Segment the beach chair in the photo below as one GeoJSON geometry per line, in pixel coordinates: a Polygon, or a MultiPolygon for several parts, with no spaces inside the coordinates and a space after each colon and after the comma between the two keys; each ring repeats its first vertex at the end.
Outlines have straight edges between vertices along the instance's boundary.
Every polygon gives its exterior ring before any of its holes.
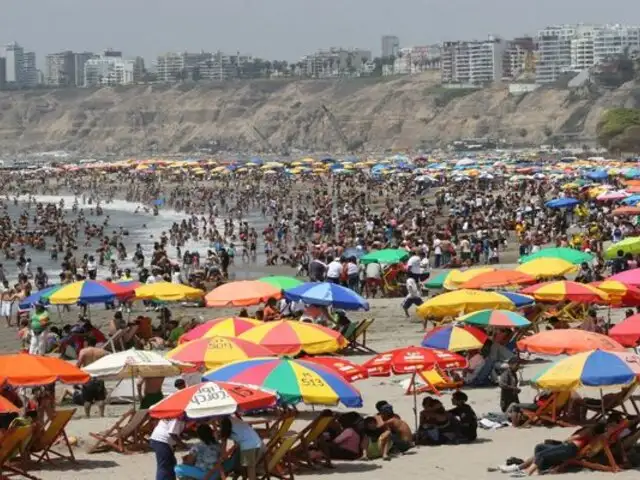
{"type": "Polygon", "coordinates": [[[39,480],[38,478],[28,473],[22,466],[11,462],[15,455],[21,450],[24,443],[29,441],[33,433],[33,426],[23,426],[12,430],[8,430],[6,434],[0,438],[0,479],[5,479],[11,476],[19,476],[27,478],[31,480],[39,480]]]}
{"type": "Polygon", "coordinates": [[[536,424],[545,423],[567,427],[568,426],[573,426],[573,424],[563,419],[564,410],[571,399],[571,392],[554,392],[545,400],[540,404],[536,410],[528,410],[524,409],[520,411],[526,418],[525,422],[521,425],[522,427],[536,424]]]}
{"type": "Polygon", "coordinates": [[[281,421],[273,425],[271,429],[267,433],[269,439],[266,445],[265,449],[265,453],[274,448],[278,446],[290,432],[292,427],[295,420],[295,415],[288,414],[283,417],[281,421]]]}
{"type": "Polygon", "coordinates": [[[283,480],[294,480],[293,464],[290,459],[291,455],[290,452],[297,439],[294,435],[283,439],[279,445],[267,451],[263,457],[262,465],[264,466],[264,472],[258,474],[258,480],[269,480],[273,477],[283,480]]]}
{"type": "Polygon", "coordinates": [[[114,334],[108,337],[102,348],[113,353],[120,351],[123,351],[127,348],[125,348],[124,338],[125,330],[117,330],[114,334]]]}
{"type": "Polygon", "coordinates": [[[585,399],[584,405],[588,413],[589,412],[594,412],[594,417],[586,419],[591,423],[598,421],[607,413],[613,411],[620,413],[626,416],[630,416],[626,406],[626,402],[630,402],[634,409],[637,415],[640,415],[640,411],[633,398],[633,394],[639,384],[635,383],[630,386],[623,389],[620,393],[603,400],[591,400],[585,399]]]}
{"type": "Polygon", "coordinates": [[[30,446],[29,452],[36,457],[36,463],[39,464],[45,460],[52,464],[52,456],[62,459],[69,460],[75,464],[76,460],[65,430],[68,424],[75,413],[77,409],[68,409],[66,410],[58,410],[55,414],[42,434],[36,437],[30,446]],[[57,444],[61,444],[68,453],[62,453],[53,449],[57,444]]]}
{"type": "Polygon", "coordinates": [[[310,454],[310,448],[321,436],[329,427],[334,422],[334,415],[319,415],[302,430],[296,435],[294,445],[291,451],[291,460],[297,465],[313,467],[313,463],[310,454]]]}
{"type": "Polygon", "coordinates": [[[344,336],[349,343],[345,349],[345,350],[359,353],[367,353],[376,354],[377,352],[367,346],[366,342],[367,338],[367,332],[373,323],[375,319],[363,319],[353,330],[351,334],[349,334],[349,329],[344,336]]]}
{"type": "Polygon", "coordinates": [[[149,421],[148,410],[134,410],[132,409],[127,412],[110,428],[104,432],[96,433],[90,433],[90,436],[98,441],[88,449],[87,453],[96,453],[112,449],[124,454],[129,453],[134,450],[140,450],[145,447],[144,442],[140,435],[140,431],[144,430],[145,426],[149,421]]]}

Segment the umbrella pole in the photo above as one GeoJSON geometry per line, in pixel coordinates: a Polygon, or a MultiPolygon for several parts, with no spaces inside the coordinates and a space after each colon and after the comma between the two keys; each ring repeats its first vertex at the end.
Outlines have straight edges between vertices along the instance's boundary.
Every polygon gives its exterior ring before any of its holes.
{"type": "Polygon", "coordinates": [[[133,396],[133,409],[135,412],[136,408],[136,393],[135,378],[133,372],[133,370],[131,376],[131,381],[133,396]]]}
{"type": "Polygon", "coordinates": [[[413,405],[414,415],[414,422],[415,428],[414,433],[417,434],[418,428],[418,421],[417,404],[417,400],[416,377],[416,372],[414,371],[412,375],[412,377],[410,386],[413,390],[413,399],[414,407],[413,405]]]}
{"type": "Polygon", "coordinates": [[[605,335],[608,335],[611,324],[611,307],[609,304],[608,309],[607,321],[605,327],[605,335]]]}

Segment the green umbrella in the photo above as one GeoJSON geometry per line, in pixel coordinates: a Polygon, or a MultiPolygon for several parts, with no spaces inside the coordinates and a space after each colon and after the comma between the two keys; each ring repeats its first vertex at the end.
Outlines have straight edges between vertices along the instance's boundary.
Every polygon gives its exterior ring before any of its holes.
{"type": "Polygon", "coordinates": [[[409,254],[406,250],[398,249],[382,249],[384,250],[373,251],[361,257],[360,262],[364,264],[373,263],[375,262],[387,264],[394,264],[401,263],[409,258],[409,254]]]}
{"type": "Polygon", "coordinates": [[[265,276],[257,280],[269,284],[282,290],[292,288],[300,285],[305,282],[303,282],[293,277],[285,276],[265,276]]]}
{"type": "Polygon", "coordinates": [[[434,289],[439,289],[443,288],[443,285],[446,279],[450,272],[451,271],[444,271],[434,276],[429,278],[423,285],[424,287],[434,289]]]}
{"type": "Polygon", "coordinates": [[[574,249],[565,247],[553,247],[543,249],[537,252],[520,258],[520,263],[525,263],[540,258],[558,258],[576,265],[593,260],[594,256],[589,253],[574,249]]]}
{"type": "Polygon", "coordinates": [[[635,255],[640,254],[640,237],[629,237],[608,247],[605,252],[605,259],[612,259],[617,256],[617,252],[621,250],[624,254],[628,254],[635,255]]]}

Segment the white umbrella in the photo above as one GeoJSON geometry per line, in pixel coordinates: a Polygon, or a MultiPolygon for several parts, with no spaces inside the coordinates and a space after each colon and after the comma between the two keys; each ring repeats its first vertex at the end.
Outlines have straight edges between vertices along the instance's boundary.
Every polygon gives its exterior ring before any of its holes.
{"type": "Polygon", "coordinates": [[[94,377],[113,379],[124,379],[132,377],[141,377],[145,378],[158,377],[167,377],[176,376],[186,369],[193,368],[193,365],[167,359],[158,353],[153,351],[147,351],[132,349],[107,355],[82,369],[94,377]]]}

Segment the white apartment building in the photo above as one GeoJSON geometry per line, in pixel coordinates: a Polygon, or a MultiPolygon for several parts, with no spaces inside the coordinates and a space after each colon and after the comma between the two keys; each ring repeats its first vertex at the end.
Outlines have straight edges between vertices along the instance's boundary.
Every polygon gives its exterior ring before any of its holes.
{"type": "Polygon", "coordinates": [[[366,66],[372,59],[371,51],[356,48],[352,49],[346,49],[337,47],[326,50],[320,50],[313,54],[305,56],[301,59],[303,75],[316,78],[336,78],[342,76],[356,76],[365,73],[367,68],[366,66]]]}
{"type": "Polygon", "coordinates": [[[610,25],[598,30],[593,38],[594,63],[597,65],[614,56],[624,54],[626,49],[631,54],[640,52],[640,26],[610,25]]]}
{"type": "Polygon", "coordinates": [[[399,50],[397,57],[394,61],[393,69],[389,73],[389,69],[384,70],[383,73],[399,75],[420,73],[429,70],[440,69],[442,53],[442,45],[434,44],[436,45],[407,47],[399,50]]]}
{"type": "Polygon", "coordinates": [[[467,41],[445,42],[442,49],[441,72],[443,83],[453,83],[481,85],[501,80],[503,75],[503,61],[507,43],[499,37],[490,36],[487,41],[467,41]]]}
{"type": "Polygon", "coordinates": [[[5,58],[5,79],[6,83],[21,86],[23,82],[24,58],[24,49],[16,42],[8,43],[4,48],[4,52],[2,56],[5,58]]]}
{"type": "Polygon", "coordinates": [[[538,32],[538,57],[536,65],[536,82],[541,84],[554,82],[564,73],[570,70],[572,55],[572,40],[576,32],[575,26],[560,25],[548,27],[538,32]]]}
{"type": "Polygon", "coordinates": [[[108,50],[98,57],[89,59],[85,62],[84,69],[84,86],[89,87],[103,86],[130,85],[140,81],[139,61],[134,60],[124,60],[121,53],[108,50]]]}
{"type": "Polygon", "coordinates": [[[393,57],[397,57],[399,53],[400,49],[400,42],[398,37],[393,35],[386,35],[382,36],[381,45],[381,57],[384,58],[393,57]]]}
{"type": "Polygon", "coordinates": [[[213,57],[212,53],[203,51],[198,53],[180,52],[182,53],[172,52],[166,53],[157,57],[156,62],[156,71],[157,77],[160,82],[172,83],[182,79],[190,73],[196,65],[202,62],[210,61],[213,57]]]}

